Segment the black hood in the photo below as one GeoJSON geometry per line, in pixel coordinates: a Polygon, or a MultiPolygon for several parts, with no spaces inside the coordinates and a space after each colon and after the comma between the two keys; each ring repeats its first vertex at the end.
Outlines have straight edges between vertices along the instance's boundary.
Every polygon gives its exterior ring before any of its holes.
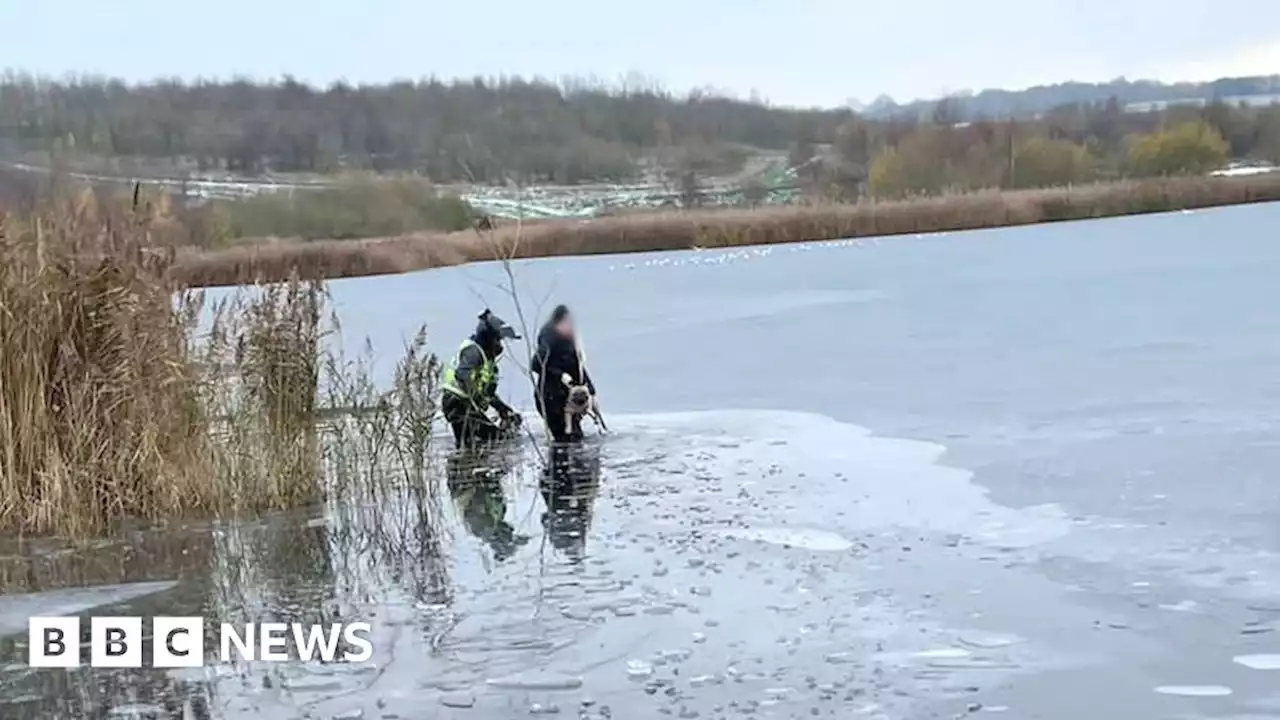
{"type": "Polygon", "coordinates": [[[473,338],[477,343],[486,346],[509,339],[522,339],[516,331],[497,315],[487,309],[479,316],[478,323],[473,338]]]}

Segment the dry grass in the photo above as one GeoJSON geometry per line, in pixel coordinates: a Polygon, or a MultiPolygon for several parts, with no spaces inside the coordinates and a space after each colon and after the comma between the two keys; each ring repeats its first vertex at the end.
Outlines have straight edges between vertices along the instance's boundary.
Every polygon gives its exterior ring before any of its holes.
{"type": "Polygon", "coordinates": [[[357,241],[275,241],[220,251],[186,253],[177,261],[182,276],[193,285],[216,286],[280,279],[295,271],[304,278],[331,278],[389,274],[505,257],[536,257],[653,251],[831,240],[845,238],[967,230],[1159,212],[1280,200],[1280,174],[1229,178],[1178,178],[1110,183],[1064,188],[1020,191],[995,191],[902,201],[664,213],[642,213],[579,221],[506,224],[485,235],[472,231],[438,234],[425,233],[357,241]]]}
{"type": "Polygon", "coordinates": [[[425,328],[411,347],[390,390],[380,391],[370,383],[366,365],[352,365],[321,341],[334,327],[325,320],[323,284],[290,277],[282,284],[246,289],[212,310],[212,327],[197,327],[205,305],[174,270],[175,253],[168,251],[146,203],[112,203],[88,191],[77,195],[49,194],[20,214],[0,214],[0,533],[82,535],[102,534],[128,519],[147,523],[285,509],[334,497],[341,483],[360,479],[423,482],[428,429],[434,413],[435,358],[425,351],[425,328]],[[364,423],[333,433],[321,421],[321,394],[338,407],[364,409],[364,423]],[[365,431],[378,433],[377,456],[358,452],[365,431]],[[342,457],[339,472],[327,472],[325,458],[342,457]]]}
{"type": "Polygon", "coordinates": [[[70,532],[98,529],[96,519],[111,515],[157,516],[160,508],[181,505],[203,507],[212,504],[209,479],[200,472],[210,447],[203,435],[192,368],[173,359],[184,357],[186,318],[172,307],[176,288],[168,277],[169,256],[148,251],[144,220],[117,208],[101,208],[88,193],[74,199],[50,200],[31,216],[4,218],[0,231],[0,527],[29,532],[61,527],[74,517],[70,532]]]}

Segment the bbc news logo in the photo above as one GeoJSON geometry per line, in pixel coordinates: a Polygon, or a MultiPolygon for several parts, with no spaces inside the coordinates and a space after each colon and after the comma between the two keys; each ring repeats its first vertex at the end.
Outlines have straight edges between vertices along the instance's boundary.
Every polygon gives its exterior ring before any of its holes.
{"type": "MultiPolygon", "coordinates": [[[[369,623],[314,625],[275,623],[253,623],[241,626],[224,623],[219,626],[219,654],[222,664],[231,663],[236,656],[243,661],[287,662],[296,659],[329,662],[366,662],[372,657],[373,648],[368,636],[371,631],[369,623]]],[[[92,617],[89,630],[89,663],[90,667],[143,668],[143,617],[92,617]]],[[[151,665],[157,668],[203,667],[206,661],[204,619],[200,617],[154,617],[151,621],[151,665]]],[[[81,666],[81,618],[72,616],[29,618],[29,667],[75,668],[81,666]]]]}

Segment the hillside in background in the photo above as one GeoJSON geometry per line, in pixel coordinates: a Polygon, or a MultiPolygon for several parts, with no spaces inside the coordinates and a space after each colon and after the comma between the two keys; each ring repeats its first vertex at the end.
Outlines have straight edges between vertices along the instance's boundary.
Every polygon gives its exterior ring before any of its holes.
{"type": "MultiPolygon", "coordinates": [[[[1244,101],[1253,104],[1269,104],[1280,96],[1280,75],[1226,78],[1203,83],[1182,82],[1169,84],[1148,80],[1131,81],[1123,78],[1104,83],[1068,82],[1019,90],[989,89],[973,94],[958,94],[945,99],[962,119],[971,120],[985,118],[1032,117],[1065,105],[1100,103],[1115,97],[1122,105],[1156,105],[1173,102],[1196,101],[1207,103],[1217,100],[1228,102],[1244,101]]],[[[860,110],[867,117],[885,119],[901,116],[923,116],[932,114],[939,103],[940,99],[920,100],[900,105],[886,95],[860,110]]]]}

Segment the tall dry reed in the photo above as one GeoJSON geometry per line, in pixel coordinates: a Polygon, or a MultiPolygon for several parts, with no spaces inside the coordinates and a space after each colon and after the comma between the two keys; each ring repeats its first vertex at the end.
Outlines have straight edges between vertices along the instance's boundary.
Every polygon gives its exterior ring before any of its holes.
{"type": "MultiPolygon", "coordinates": [[[[213,476],[219,478],[233,508],[282,508],[320,501],[317,393],[324,336],[330,331],[323,321],[324,287],[318,283],[304,283],[292,278],[286,282],[235,293],[210,308],[211,324],[192,346],[190,360],[199,370],[202,406],[210,419],[209,433],[216,441],[211,459],[213,476]]],[[[187,296],[191,307],[203,310],[203,297],[195,294],[187,296]]]]}
{"type": "Polygon", "coordinates": [[[172,254],[151,250],[146,218],[130,209],[101,205],[90,192],[73,197],[44,198],[31,214],[0,218],[0,528],[21,532],[97,531],[108,516],[156,517],[173,506],[200,508],[217,504],[203,471],[210,451],[190,366],[182,361],[189,318],[173,307],[172,254]]]}
{"type": "Polygon", "coordinates": [[[153,231],[153,215],[145,202],[112,203],[87,192],[46,195],[21,213],[0,214],[0,533],[82,535],[102,533],[127,520],[151,522],[286,509],[339,496],[350,479],[426,483],[425,466],[435,402],[436,361],[425,349],[425,328],[402,362],[392,389],[377,389],[366,365],[349,364],[324,342],[337,323],[326,315],[324,285],[288,277],[284,283],[247,289],[211,308],[174,273],[175,255],[153,231]],[[321,396],[350,406],[343,394],[364,398],[374,418],[324,423],[321,396]],[[345,459],[339,474],[325,458],[336,454],[345,459]]]}

